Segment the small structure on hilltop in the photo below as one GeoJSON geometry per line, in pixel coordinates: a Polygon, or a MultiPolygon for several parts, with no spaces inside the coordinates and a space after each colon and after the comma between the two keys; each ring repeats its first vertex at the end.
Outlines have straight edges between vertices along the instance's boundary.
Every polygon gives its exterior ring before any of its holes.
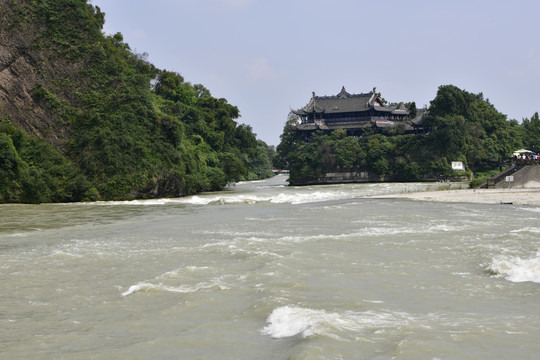
{"type": "Polygon", "coordinates": [[[312,97],[307,105],[291,112],[300,117],[300,121],[296,126],[298,131],[310,133],[316,130],[331,131],[339,129],[346,129],[349,136],[361,136],[367,128],[373,128],[377,133],[386,128],[401,126],[403,131],[407,133],[419,133],[424,132],[423,121],[428,109],[416,109],[416,116],[410,118],[410,110],[402,103],[398,106],[386,106],[374,87],[371,92],[363,94],[349,94],[343,87],[339,94],[332,96],[316,96],[313,91],[312,97]]]}

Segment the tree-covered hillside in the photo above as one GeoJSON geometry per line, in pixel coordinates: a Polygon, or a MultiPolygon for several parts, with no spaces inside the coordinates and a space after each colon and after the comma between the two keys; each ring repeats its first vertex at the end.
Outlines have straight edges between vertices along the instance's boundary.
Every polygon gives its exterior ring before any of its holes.
{"type": "Polygon", "coordinates": [[[204,86],[187,82],[179,73],[158,69],[146,60],[146,56],[134,53],[124,41],[121,34],[106,37],[102,32],[104,13],[84,0],[5,0],[0,15],[0,39],[3,47],[0,56],[0,202],[48,202],[176,196],[221,189],[228,183],[246,179],[256,179],[271,176],[271,152],[265,143],[257,139],[250,126],[238,124],[239,110],[224,99],[214,98],[204,86]]]}
{"type": "Polygon", "coordinates": [[[524,119],[521,125],[523,142],[525,148],[540,154],[540,117],[537,111],[530,119],[524,119]]]}
{"type": "Polygon", "coordinates": [[[431,103],[424,125],[430,131],[422,134],[405,134],[398,128],[378,134],[367,132],[361,137],[346,136],[345,130],[336,130],[329,134],[321,131],[316,132],[307,140],[297,131],[292,120],[287,123],[282,134],[275,163],[276,167],[289,167],[291,174],[290,179],[291,183],[299,183],[319,177],[327,172],[353,168],[365,170],[385,178],[397,181],[413,181],[446,178],[456,175],[451,167],[451,161],[462,161],[465,165],[468,174],[477,174],[496,170],[503,160],[511,155],[513,151],[525,145],[531,147],[539,147],[540,131],[538,115],[534,115],[530,120],[524,119],[522,126],[515,120],[508,121],[482,94],[473,94],[451,85],[439,87],[436,97],[431,103]]]}

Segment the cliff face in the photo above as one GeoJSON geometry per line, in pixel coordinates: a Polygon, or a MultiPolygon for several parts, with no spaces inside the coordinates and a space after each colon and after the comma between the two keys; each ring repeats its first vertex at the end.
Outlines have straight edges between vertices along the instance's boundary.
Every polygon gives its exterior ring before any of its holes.
{"type": "Polygon", "coordinates": [[[69,63],[61,58],[54,59],[52,52],[38,47],[40,35],[44,32],[46,24],[27,20],[33,16],[28,4],[20,1],[8,0],[2,0],[0,16],[0,117],[9,116],[10,121],[30,135],[44,138],[57,149],[63,149],[68,138],[69,129],[59,121],[50,107],[43,101],[36,100],[35,91],[38,85],[50,85],[51,79],[60,79],[72,76],[80,65],[75,63],[69,63]]]}
{"type": "Polygon", "coordinates": [[[221,189],[229,182],[267,177],[271,174],[266,144],[258,142],[250,127],[238,124],[239,110],[225,100],[214,98],[204,86],[187,83],[180,74],[155,68],[144,56],[133,53],[120,34],[109,36],[103,35],[104,14],[86,0],[0,0],[0,202],[78,201],[88,199],[112,199],[178,196],[221,189]]]}

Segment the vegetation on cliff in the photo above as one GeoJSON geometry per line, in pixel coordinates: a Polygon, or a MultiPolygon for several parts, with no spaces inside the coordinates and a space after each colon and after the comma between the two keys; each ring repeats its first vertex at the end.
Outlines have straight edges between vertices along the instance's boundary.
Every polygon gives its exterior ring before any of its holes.
{"type": "Polygon", "coordinates": [[[250,126],[238,124],[239,110],[224,99],[215,98],[204,86],[187,82],[177,73],[158,69],[146,60],[146,56],[134,53],[124,41],[121,34],[106,36],[102,33],[104,14],[85,0],[6,0],[4,15],[0,16],[0,32],[11,52],[0,57],[0,69],[5,75],[0,82],[0,201],[49,202],[172,196],[177,196],[222,189],[226,184],[240,180],[270,177],[272,150],[263,142],[257,139],[250,126]]]}
{"type": "Polygon", "coordinates": [[[521,125],[515,120],[508,121],[482,94],[473,94],[451,85],[439,87],[435,100],[431,101],[428,115],[424,125],[430,129],[426,134],[408,134],[400,133],[399,129],[380,134],[366,132],[362,137],[347,137],[344,130],[338,130],[328,134],[321,131],[315,132],[306,142],[290,120],[286,125],[277,149],[276,166],[290,169],[290,179],[292,183],[300,183],[306,179],[313,179],[340,168],[355,167],[399,181],[413,181],[451,177],[455,174],[451,166],[451,161],[463,161],[468,173],[475,174],[497,169],[502,160],[511,156],[512,152],[524,145],[535,146],[540,138],[540,122],[536,113],[530,120],[525,119],[521,125]]]}

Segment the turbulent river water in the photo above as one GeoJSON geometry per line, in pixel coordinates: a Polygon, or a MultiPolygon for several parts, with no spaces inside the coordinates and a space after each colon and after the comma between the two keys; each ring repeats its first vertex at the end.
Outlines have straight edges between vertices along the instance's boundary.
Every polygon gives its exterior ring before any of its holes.
{"type": "Polygon", "coordinates": [[[286,187],[284,174],[269,180],[237,184],[226,191],[178,199],[70,204],[0,205],[0,359],[479,359],[535,359],[540,353],[540,207],[526,206],[420,202],[401,199],[373,199],[366,195],[399,193],[439,186],[435,184],[364,184],[305,187],[286,187]]]}

